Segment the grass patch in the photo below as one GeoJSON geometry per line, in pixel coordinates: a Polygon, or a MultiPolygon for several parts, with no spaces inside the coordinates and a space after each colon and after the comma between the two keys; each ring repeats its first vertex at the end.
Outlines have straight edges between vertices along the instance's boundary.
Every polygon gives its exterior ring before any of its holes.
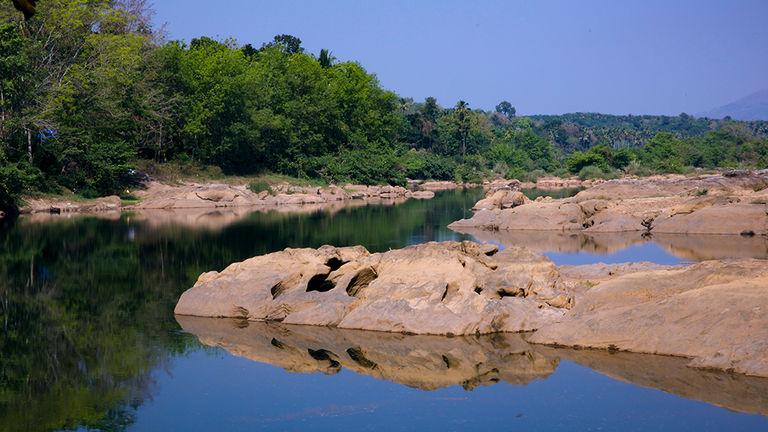
{"type": "Polygon", "coordinates": [[[119,196],[122,205],[132,205],[137,204],[143,200],[139,197],[129,193],[124,193],[119,196]]]}

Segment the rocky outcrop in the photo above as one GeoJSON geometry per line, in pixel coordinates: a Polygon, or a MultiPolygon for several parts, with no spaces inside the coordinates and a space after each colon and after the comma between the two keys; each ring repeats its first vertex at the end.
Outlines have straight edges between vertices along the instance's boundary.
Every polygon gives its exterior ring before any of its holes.
{"type": "Polygon", "coordinates": [[[585,190],[570,198],[558,199],[542,199],[506,208],[488,205],[483,201],[479,202],[472,218],[454,222],[450,227],[459,229],[474,228],[497,230],[536,230],[581,231],[588,233],[637,232],[699,234],[728,234],[750,236],[768,234],[768,173],[758,172],[735,175],[712,175],[688,178],[683,176],[664,176],[641,179],[631,178],[607,181],[585,190]]]}
{"type": "Polygon", "coordinates": [[[533,181],[528,181],[522,182],[516,179],[498,179],[484,182],[483,187],[489,190],[495,190],[508,188],[515,189],[533,189],[548,190],[571,189],[579,189],[592,187],[605,181],[601,179],[588,180],[584,180],[574,177],[569,178],[551,177],[541,177],[533,181]]]}
{"type": "Polygon", "coordinates": [[[284,369],[289,372],[335,374],[345,370],[418,389],[430,391],[457,385],[468,391],[502,382],[513,385],[526,385],[534,381],[548,378],[558,367],[561,359],[567,359],[615,379],[723,407],[734,411],[768,415],[768,379],[685,367],[688,360],[674,357],[599,350],[555,348],[527,343],[522,335],[510,333],[446,338],[438,336],[401,334],[338,329],[315,326],[295,326],[276,323],[249,322],[240,320],[176,316],[183,330],[196,336],[204,345],[223,349],[233,355],[284,369]]]}
{"type": "Polygon", "coordinates": [[[432,199],[436,194],[430,190],[412,191],[399,186],[368,186],[354,185],[319,187],[311,187],[280,184],[273,186],[270,191],[255,193],[250,190],[245,185],[184,183],[172,185],[149,181],[144,189],[134,190],[133,194],[140,199],[134,204],[124,205],[119,197],[113,196],[88,200],[68,200],[61,198],[25,198],[25,204],[20,210],[22,214],[44,214],[116,212],[125,210],[174,211],[185,211],[201,209],[208,211],[227,208],[248,208],[277,210],[300,211],[333,208],[358,202],[373,203],[400,203],[408,199],[432,199]]]}
{"type": "Polygon", "coordinates": [[[473,207],[474,211],[481,210],[506,209],[516,207],[531,202],[521,191],[509,189],[499,189],[494,191],[492,190],[487,193],[485,198],[476,203],[473,207]]]}
{"type": "Polygon", "coordinates": [[[536,343],[691,357],[691,366],[729,370],[756,376],[768,376],[768,262],[761,260],[706,261],[695,265],[670,267],[646,263],[557,267],[545,257],[516,246],[498,252],[495,246],[466,242],[427,243],[373,255],[361,247],[306,249],[288,249],[231,265],[221,272],[203,273],[193,287],[182,295],[174,311],[179,315],[232,318],[403,333],[449,335],[536,331],[529,339],[536,343]]]}
{"type": "Polygon", "coordinates": [[[144,190],[135,193],[142,198],[141,202],[132,207],[136,209],[180,209],[203,208],[244,207],[258,206],[267,207],[318,205],[355,200],[393,200],[413,198],[420,199],[428,199],[434,197],[434,193],[430,191],[414,192],[398,186],[369,186],[347,185],[341,187],[333,185],[326,187],[309,187],[284,184],[273,186],[271,190],[255,193],[244,186],[224,184],[203,184],[187,183],[179,185],[167,185],[153,182],[144,190]]]}
{"type": "Polygon", "coordinates": [[[529,340],[536,343],[597,348],[679,356],[692,358],[691,366],[727,370],[751,375],[768,376],[768,262],[761,260],[741,260],[737,261],[708,261],[689,266],[636,271],[603,280],[576,296],[576,305],[563,321],[542,326],[529,340]]]}
{"type": "Polygon", "coordinates": [[[460,183],[452,181],[432,181],[410,180],[409,179],[408,184],[409,189],[420,191],[438,191],[459,189],[480,186],[472,184],[460,183]]]}
{"type": "Polygon", "coordinates": [[[90,200],[70,200],[59,198],[25,198],[25,204],[20,208],[20,213],[25,214],[55,214],[78,213],[119,211],[121,208],[121,201],[119,197],[115,196],[109,196],[90,200]]]}
{"type": "Polygon", "coordinates": [[[554,264],[544,257],[519,248],[511,248],[498,252],[495,246],[465,242],[426,243],[425,244],[371,255],[363,247],[339,248],[327,246],[317,249],[291,249],[254,258],[230,266],[221,272],[212,272],[201,275],[194,287],[182,295],[175,309],[176,314],[215,317],[234,317],[252,320],[280,321],[292,324],[308,324],[357,329],[424,334],[475,334],[534,330],[545,323],[559,320],[572,305],[572,299],[554,264]]]}

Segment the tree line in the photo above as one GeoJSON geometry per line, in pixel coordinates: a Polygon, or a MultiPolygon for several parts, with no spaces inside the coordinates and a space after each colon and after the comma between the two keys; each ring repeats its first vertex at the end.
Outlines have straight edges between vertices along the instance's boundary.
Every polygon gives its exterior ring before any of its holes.
{"type": "Polygon", "coordinates": [[[118,193],[141,177],[135,170],[141,161],[189,163],[219,167],[225,174],[251,175],[266,171],[333,182],[404,184],[406,177],[475,181],[488,176],[518,177],[545,172],[565,175],[580,166],[598,167],[603,174],[639,163],[652,170],[667,170],[666,165],[650,163],[642,147],[659,133],[673,133],[658,139],[672,141],[672,151],[683,152],[677,147],[725,146],[728,157],[678,155],[674,167],[765,166],[765,122],[740,122],[661,116],[624,117],[595,114],[518,117],[512,104],[504,100],[493,111],[473,110],[465,100],[445,109],[433,97],[418,103],[382,88],[376,77],[354,61],[338,61],[327,48],[316,55],[305,50],[300,39],[286,34],[258,46],[203,37],[188,42],[166,41],[151,23],[151,11],[145,0],[63,0],[39,3],[34,16],[27,20],[7,1],[0,6],[0,209],[14,206],[20,194],[38,192],[57,193],[67,190],[86,197],[118,193]],[[606,149],[619,154],[617,163],[594,159],[606,149]]]}

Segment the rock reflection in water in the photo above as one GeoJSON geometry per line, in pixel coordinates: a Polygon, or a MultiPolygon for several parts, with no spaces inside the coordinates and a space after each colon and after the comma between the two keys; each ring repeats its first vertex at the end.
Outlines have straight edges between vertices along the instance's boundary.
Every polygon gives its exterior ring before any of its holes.
{"type": "Polygon", "coordinates": [[[462,228],[456,232],[470,235],[480,241],[499,244],[504,246],[521,245],[538,252],[578,253],[582,252],[601,255],[612,254],[635,245],[645,244],[650,242],[655,243],[674,256],[684,260],[696,261],[745,258],[768,259],[768,236],[702,235],[680,234],[654,234],[650,236],[644,236],[639,232],[609,233],[597,233],[589,234],[581,232],[555,231],[492,231],[469,228],[462,228]]]}
{"type": "Polygon", "coordinates": [[[292,372],[318,372],[333,374],[344,368],[363,374],[424,390],[432,390],[461,384],[467,390],[501,381],[520,385],[549,376],[557,368],[558,360],[538,353],[518,334],[500,334],[477,337],[445,337],[336,329],[314,326],[298,326],[256,322],[241,322],[232,320],[177,316],[178,321],[184,330],[197,336],[203,344],[222,348],[234,355],[277,366],[292,372]]]}
{"type": "Polygon", "coordinates": [[[458,385],[468,390],[502,381],[514,385],[524,385],[539,379],[545,379],[554,373],[562,359],[588,367],[611,378],[633,384],[656,389],[690,399],[698,400],[735,411],[768,415],[768,379],[688,368],[686,359],[671,357],[606,351],[562,349],[528,344],[522,334],[498,334],[473,337],[445,337],[361,331],[208,318],[177,316],[178,321],[184,330],[196,336],[205,345],[222,348],[233,355],[279,367],[291,372],[336,374],[343,368],[362,374],[423,390],[431,390],[458,385]]]}

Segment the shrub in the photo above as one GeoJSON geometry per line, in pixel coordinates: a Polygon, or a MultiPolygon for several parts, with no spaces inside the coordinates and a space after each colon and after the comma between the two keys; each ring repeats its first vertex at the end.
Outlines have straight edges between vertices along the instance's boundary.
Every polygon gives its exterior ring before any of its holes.
{"type": "Polygon", "coordinates": [[[271,194],[273,193],[271,186],[269,183],[263,180],[254,180],[247,185],[248,189],[257,194],[265,191],[271,194]]]}
{"type": "Polygon", "coordinates": [[[525,174],[521,180],[535,183],[540,177],[544,177],[548,174],[544,171],[539,169],[538,170],[534,170],[525,174]]]}
{"type": "Polygon", "coordinates": [[[482,171],[479,170],[466,164],[462,164],[457,166],[454,172],[454,180],[458,183],[482,183],[483,179],[482,171]]]}
{"type": "Polygon", "coordinates": [[[579,171],[578,176],[582,180],[604,178],[606,174],[597,166],[589,165],[584,167],[579,171]]]}
{"type": "Polygon", "coordinates": [[[510,179],[514,179],[521,180],[521,182],[526,175],[526,172],[521,168],[520,167],[516,167],[510,169],[505,173],[504,178],[509,180],[510,179]]]}
{"type": "Polygon", "coordinates": [[[639,161],[635,159],[628,164],[624,170],[625,173],[630,175],[641,176],[639,177],[654,175],[654,170],[642,165],[639,161]]]}
{"type": "Polygon", "coordinates": [[[409,150],[403,154],[400,160],[405,176],[412,179],[435,180],[452,180],[456,165],[455,161],[448,157],[435,154],[425,150],[409,150]]]}

